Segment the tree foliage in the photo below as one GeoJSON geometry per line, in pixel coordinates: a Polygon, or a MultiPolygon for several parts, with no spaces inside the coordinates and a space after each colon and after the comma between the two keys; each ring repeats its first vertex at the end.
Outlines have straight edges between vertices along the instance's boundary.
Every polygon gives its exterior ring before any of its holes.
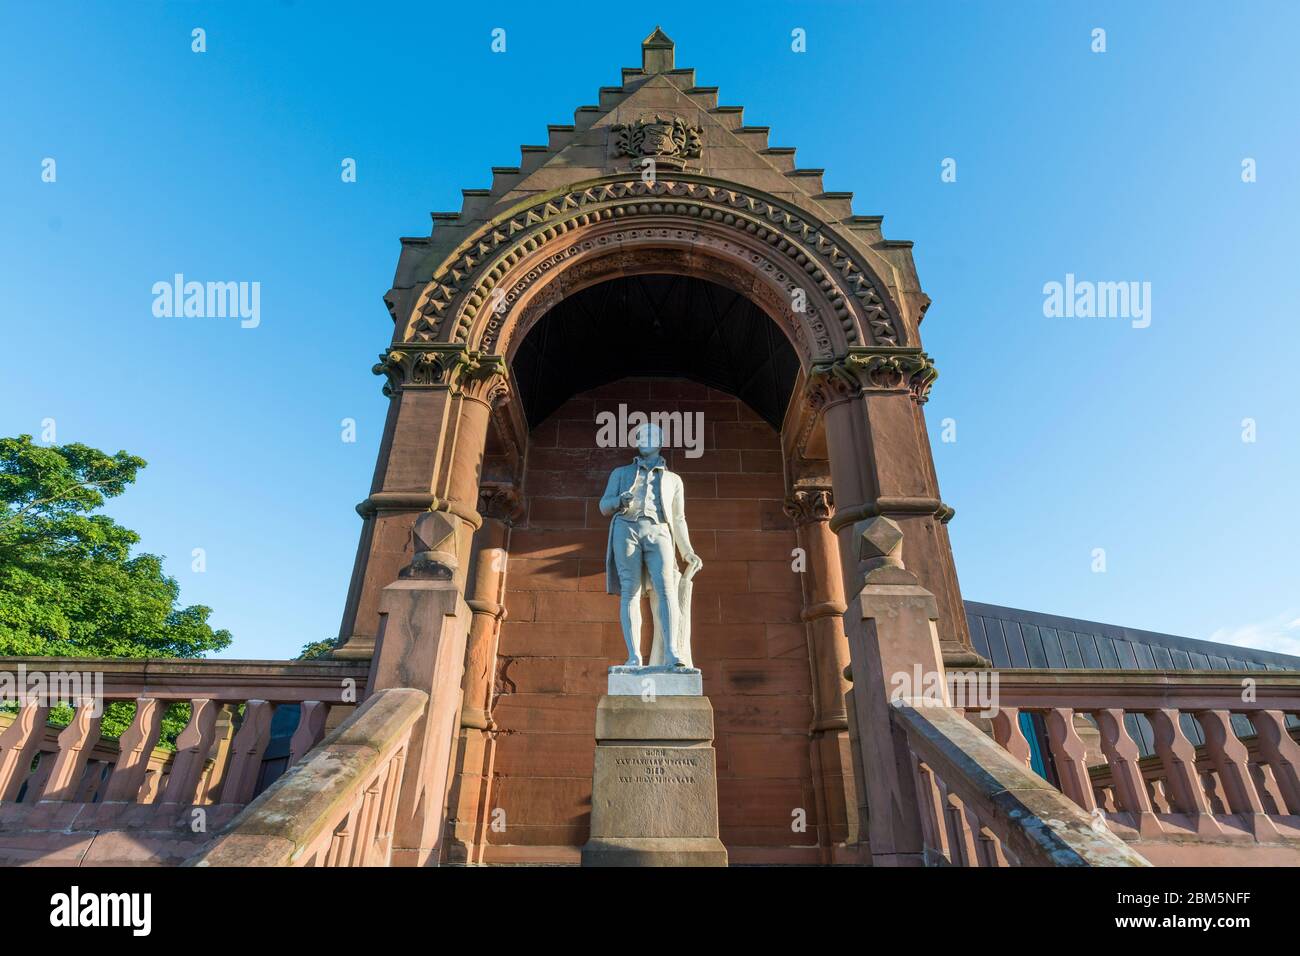
{"type": "Polygon", "coordinates": [[[178,607],[179,587],[175,579],[164,574],[160,556],[130,553],[140,536],[95,510],[130,486],[146,461],[120,450],[113,456],[81,444],[45,447],[35,445],[29,435],[0,439],[0,618],[0,655],[143,657],[194,657],[229,646],[231,635],[207,624],[211,609],[200,605],[178,607]]]}
{"type": "MultiPolygon", "coordinates": [[[[0,439],[0,655],[137,658],[154,657],[194,658],[227,647],[232,639],[227,630],[214,630],[208,623],[210,609],[202,605],[178,606],[179,585],[164,573],[160,556],[131,553],[140,536],[96,510],[126,490],[147,462],[122,450],[111,455],[79,443],[48,447],[35,445],[30,434],[0,439]]],[[[129,723],[134,703],[109,704],[102,724],[105,736],[117,736],[129,723]]],[[[187,715],[188,704],[174,705],[165,722],[164,738],[174,737],[187,715]]],[[[55,722],[71,715],[60,708],[51,714],[55,722]]]]}

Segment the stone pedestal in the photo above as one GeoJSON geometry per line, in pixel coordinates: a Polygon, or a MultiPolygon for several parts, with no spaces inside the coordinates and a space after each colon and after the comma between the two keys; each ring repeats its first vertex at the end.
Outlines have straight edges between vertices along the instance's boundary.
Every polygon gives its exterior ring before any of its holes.
{"type": "Polygon", "coordinates": [[[657,696],[652,701],[637,696],[606,695],[598,704],[596,720],[597,748],[595,758],[590,839],[582,850],[582,866],[727,866],[727,853],[719,839],[713,712],[708,698],[701,696],[657,696]]]}
{"type": "Polygon", "coordinates": [[[702,693],[702,673],[697,668],[672,667],[659,665],[641,666],[618,665],[609,668],[607,682],[607,693],[611,696],[636,696],[649,699],[661,697],[672,697],[683,696],[700,697],[702,693]]]}

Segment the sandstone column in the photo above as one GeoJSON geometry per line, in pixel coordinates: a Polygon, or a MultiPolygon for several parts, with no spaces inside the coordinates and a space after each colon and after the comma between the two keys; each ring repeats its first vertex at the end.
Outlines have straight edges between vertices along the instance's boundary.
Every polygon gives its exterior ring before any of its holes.
{"type": "MultiPolygon", "coordinates": [[[[841,360],[814,366],[808,377],[808,398],[824,417],[836,507],[831,527],[839,536],[846,595],[855,596],[861,585],[852,528],[857,521],[883,514],[898,522],[908,540],[909,568],[938,602],[940,643],[948,666],[989,666],[972,648],[946,526],[953,511],[941,502],[921,406],[938,371],[920,348],[870,347],[853,349],[841,360]]],[[[860,618],[851,608],[845,623],[850,637],[860,618]]]]}
{"type": "Polygon", "coordinates": [[[373,370],[388,377],[384,391],[392,399],[370,497],[357,508],[365,520],[339,635],[346,642],[334,652],[335,657],[366,659],[373,653],[381,589],[396,579],[400,568],[410,560],[409,540],[416,519],[423,511],[443,511],[455,520],[458,562],[455,582],[463,590],[473,532],[482,524],[475,506],[490,413],[509,394],[503,358],[472,352],[457,344],[408,344],[390,349],[373,370]]]}
{"type": "Polygon", "coordinates": [[[473,540],[472,566],[467,603],[472,615],[466,658],[463,701],[455,769],[449,801],[450,815],[445,858],[450,862],[480,864],[491,807],[491,790],[495,740],[491,709],[500,623],[505,618],[504,591],[510,529],[522,510],[521,498],[513,488],[490,484],[480,489],[478,508],[484,522],[473,540]]]}
{"type": "Polygon", "coordinates": [[[850,658],[843,622],[846,607],[836,538],[829,526],[834,511],[831,492],[824,488],[811,487],[794,490],[785,501],[785,512],[795,523],[799,545],[807,559],[802,576],[804,603],[802,617],[806,625],[813,693],[813,720],[809,729],[811,757],[821,828],[825,862],[835,862],[834,846],[858,843],[857,797],[852,766],[845,693],[849,686],[843,674],[850,658]]]}

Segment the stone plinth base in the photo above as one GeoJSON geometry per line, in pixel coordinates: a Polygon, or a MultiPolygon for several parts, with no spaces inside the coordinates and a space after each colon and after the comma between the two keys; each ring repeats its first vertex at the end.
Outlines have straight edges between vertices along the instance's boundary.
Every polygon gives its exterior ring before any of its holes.
{"type": "Polygon", "coordinates": [[[659,697],[664,696],[702,696],[702,674],[697,668],[671,667],[659,665],[635,667],[621,665],[608,668],[607,693],[611,696],[659,697]]]}
{"type": "Polygon", "coordinates": [[[583,866],[727,866],[727,853],[719,839],[717,803],[716,757],[713,745],[713,716],[710,701],[703,696],[661,696],[652,701],[630,696],[604,696],[598,705],[590,839],[581,852],[583,866]]]}
{"type": "Polygon", "coordinates": [[[582,866],[645,867],[726,867],[728,863],[727,851],[716,838],[635,838],[590,840],[582,849],[582,866]]]}

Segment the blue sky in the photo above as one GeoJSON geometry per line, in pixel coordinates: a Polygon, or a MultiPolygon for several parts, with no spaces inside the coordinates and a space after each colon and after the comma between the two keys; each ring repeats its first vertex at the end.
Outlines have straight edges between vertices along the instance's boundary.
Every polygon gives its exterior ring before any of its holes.
{"type": "Polygon", "coordinates": [[[206,603],[237,638],[227,657],[280,657],[336,633],[360,524],[352,506],[367,494],[386,403],[369,368],[392,330],[381,296],[391,283],[400,236],[428,234],[428,211],[458,209],[461,189],[491,185],[490,167],[517,164],[519,144],[536,143],[639,61],[639,42],[658,21],[677,43],[677,61],[799,155],[799,165],[826,168],[826,189],[854,191],[857,213],[884,215],[886,236],[913,240],[920,277],[934,301],[922,331],[941,372],[927,411],[964,597],[1300,654],[1296,481],[1300,465],[1300,341],[1295,259],[1300,237],[1300,130],[1294,50],[1300,7],[1282,3],[593,4],[119,3],[0,3],[0,432],[37,434],[51,417],[59,440],[133,451],[151,464],[112,509],[181,582],[185,603],[206,603]],[[194,278],[261,282],[261,323],[154,317],[151,287],[179,272],[194,278]],[[1083,280],[1150,282],[1150,327],[1119,319],[1044,317],[1043,286],[1071,273],[1083,280]],[[357,183],[340,182],[342,158],[357,159],[357,183]],[[206,29],[207,53],[191,52],[192,28],[206,29]],[[506,53],[490,51],[492,29],[506,29],[506,53]],[[342,419],[357,420],[357,441],[341,441],[342,419]],[[957,181],[941,182],[943,159],[956,159],[957,181]],[[1091,52],[1093,29],[1106,30],[1106,53],[1091,52]],[[806,30],[807,52],[791,51],[793,29],[806,30]],[[1242,182],[1243,159],[1256,160],[1257,182],[1242,182]],[[43,159],[56,160],[56,182],[42,182],[43,159]],[[189,555],[201,546],[208,566],[195,574],[189,555]],[[956,442],[940,441],[946,418],[956,421],[956,442]]]}

